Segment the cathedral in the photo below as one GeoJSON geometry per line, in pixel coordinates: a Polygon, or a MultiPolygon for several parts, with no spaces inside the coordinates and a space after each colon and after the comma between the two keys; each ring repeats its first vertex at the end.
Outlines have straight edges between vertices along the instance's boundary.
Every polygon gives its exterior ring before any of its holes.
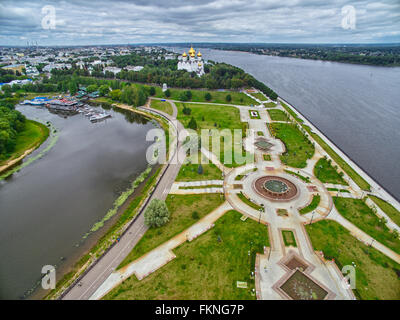
{"type": "Polygon", "coordinates": [[[200,51],[199,51],[196,56],[196,51],[195,51],[192,46],[187,55],[185,51],[181,56],[178,57],[178,70],[185,70],[189,72],[195,72],[199,77],[203,75],[204,75],[204,63],[200,51]]]}

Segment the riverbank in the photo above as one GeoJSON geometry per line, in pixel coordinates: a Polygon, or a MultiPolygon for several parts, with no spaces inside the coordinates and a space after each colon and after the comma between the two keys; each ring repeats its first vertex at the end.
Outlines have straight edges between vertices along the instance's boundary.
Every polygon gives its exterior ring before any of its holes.
{"type": "MultiPolygon", "coordinates": [[[[63,272],[62,278],[57,282],[56,289],[46,294],[31,296],[35,299],[41,298],[46,299],[58,299],[63,296],[88,272],[92,269],[101,258],[105,254],[117,243],[119,238],[124,234],[127,229],[136,219],[138,214],[146,203],[154,188],[162,171],[163,166],[154,166],[150,173],[147,168],[137,179],[140,183],[136,186],[133,193],[121,203],[111,219],[105,224],[104,233],[96,236],[92,240],[86,251],[78,257],[74,257],[74,265],[63,272]]],[[[168,138],[168,127],[161,118],[156,117],[152,115],[129,107],[123,106],[123,107],[113,104],[114,109],[129,112],[133,112],[158,122],[161,127],[165,130],[168,138]]],[[[131,185],[135,185],[136,180],[131,185]]],[[[110,210],[115,211],[115,208],[110,210]]]]}
{"type": "Polygon", "coordinates": [[[0,162],[0,173],[1,173],[9,169],[22,160],[31,153],[39,147],[42,143],[46,141],[50,133],[50,129],[42,123],[32,120],[26,120],[25,129],[18,134],[15,150],[10,157],[0,162]]]}

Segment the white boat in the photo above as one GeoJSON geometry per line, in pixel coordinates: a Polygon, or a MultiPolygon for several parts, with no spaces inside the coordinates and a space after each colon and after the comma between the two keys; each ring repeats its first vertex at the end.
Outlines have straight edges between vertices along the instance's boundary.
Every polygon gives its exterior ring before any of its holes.
{"type": "Polygon", "coordinates": [[[90,121],[93,122],[100,121],[110,117],[112,116],[110,114],[102,113],[98,113],[100,114],[96,114],[90,117],[90,121]]]}

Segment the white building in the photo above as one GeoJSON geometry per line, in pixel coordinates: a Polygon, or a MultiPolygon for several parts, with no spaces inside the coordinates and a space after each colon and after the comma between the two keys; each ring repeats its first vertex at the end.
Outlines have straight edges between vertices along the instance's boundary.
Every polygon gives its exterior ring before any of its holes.
{"type": "Polygon", "coordinates": [[[192,47],[189,51],[189,55],[184,52],[183,55],[178,57],[178,70],[185,70],[189,72],[194,72],[199,76],[201,76],[205,74],[204,69],[204,63],[202,57],[202,55],[200,51],[199,51],[196,56],[196,52],[192,47]]]}

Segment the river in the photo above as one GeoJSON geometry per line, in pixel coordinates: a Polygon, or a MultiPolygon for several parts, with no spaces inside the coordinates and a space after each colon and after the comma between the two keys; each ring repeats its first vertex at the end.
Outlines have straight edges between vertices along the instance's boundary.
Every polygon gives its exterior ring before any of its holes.
{"type": "MultiPolygon", "coordinates": [[[[55,265],[60,267],[73,264],[83,250],[88,248],[98,236],[93,235],[82,241],[83,237],[95,223],[103,218],[121,192],[147,167],[145,152],[151,142],[146,142],[146,132],[155,126],[140,115],[125,115],[109,110],[113,117],[103,122],[91,123],[88,118],[80,114],[65,118],[51,113],[45,107],[18,106],[18,110],[31,119],[38,119],[42,122],[50,121],[57,130],[58,139],[55,145],[40,159],[28,165],[5,180],[0,181],[0,299],[16,299],[23,298],[25,293],[37,283],[41,276],[41,270],[44,265],[55,265]]],[[[47,141],[29,157],[33,157],[46,148],[47,141]]]]}
{"type": "MultiPolygon", "coordinates": [[[[267,85],[294,106],[365,171],[396,198],[400,198],[400,67],[380,67],[308,60],[260,55],[242,52],[225,51],[208,49],[201,49],[204,59],[219,62],[225,62],[239,67],[267,85]]],[[[181,52],[188,49],[174,48],[174,51],[181,52]]]]}

